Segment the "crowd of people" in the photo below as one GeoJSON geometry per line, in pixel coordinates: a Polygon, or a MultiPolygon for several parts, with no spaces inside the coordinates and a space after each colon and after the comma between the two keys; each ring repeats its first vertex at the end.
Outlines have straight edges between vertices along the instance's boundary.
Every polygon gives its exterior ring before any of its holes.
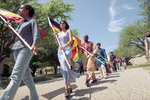
{"type": "MultiPolygon", "coordinates": [[[[72,51],[71,44],[73,40],[72,37],[73,36],[68,24],[65,20],[61,20],[63,21],[60,21],[60,28],[61,32],[57,34],[57,33],[54,32],[54,37],[58,46],[58,52],[57,52],[59,63],[60,61],[60,70],[62,74],[64,80],[65,88],[65,98],[69,98],[71,93],[73,92],[70,83],[76,82],[76,78],[79,78],[81,73],[84,73],[84,70],[86,70],[86,77],[85,84],[88,88],[90,85],[90,81],[92,80],[91,84],[92,83],[96,83],[97,79],[94,73],[94,68],[99,68],[101,74],[101,78],[103,78],[107,79],[107,74],[108,76],[111,72],[109,65],[112,66],[114,72],[117,72],[117,69],[121,71],[120,63],[122,62],[125,70],[126,66],[125,57],[121,56],[121,60],[117,57],[111,52],[110,60],[110,64],[109,62],[105,51],[106,50],[101,48],[101,44],[97,42],[97,47],[96,49],[96,45],[92,42],[87,39],[89,39],[88,35],[84,35],[84,42],[80,47],[81,52],[82,50],[83,58],[83,63],[81,60],[80,65],[80,74],[77,73],[71,70],[67,62],[69,61],[72,55],[72,51]]],[[[29,63],[33,55],[33,53],[37,52],[37,50],[36,46],[40,41],[40,34],[38,25],[36,21],[36,20],[31,18],[34,14],[34,10],[32,6],[28,5],[21,5],[19,9],[19,15],[25,19],[21,21],[16,29],[17,32],[21,35],[23,39],[25,39],[27,43],[31,46],[31,50],[16,36],[12,30],[11,29],[12,36],[15,41],[13,46],[12,48],[14,51],[15,64],[13,68],[12,73],[10,77],[10,82],[4,91],[0,98],[0,100],[11,100],[14,98],[19,86],[21,81],[22,81],[26,84],[30,91],[30,93],[29,100],[39,100],[37,92],[34,83],[29,66],[29,63]]],[[[6,23],[7,27],[11,23],[6,23]]]]}

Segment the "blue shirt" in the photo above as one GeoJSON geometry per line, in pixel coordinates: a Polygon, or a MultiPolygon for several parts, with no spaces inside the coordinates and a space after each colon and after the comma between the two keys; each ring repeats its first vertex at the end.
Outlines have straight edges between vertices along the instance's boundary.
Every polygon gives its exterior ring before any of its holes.
{"type": "MultiPolygon", "coordinates": [[[[40,38],[40,33],[38,25],[35,19],[32,19],[30,17],[26,18],[27,19],[21,21],[16,29],[16,30],[21,37],[22,37],[31,47],[34,41],[35,41],[39,42],[40,38]]],[[[14,40],[15,38],[14,44],[12,48],[14,50],[20,49],[23,48],[27,48],[27,47],[18,36],[16,36],[15,32],[12,37],[14,40]]]]}
{"type": "Polygon", "coordinates": [[[83,62],[79,62],[80,66],[83,66],[83,62]]]}
{"type": "MultiPolygon", "coordinates": [[[[100,48],[100,49],[97,49],[97,53],[99,54],[96,57],[100,60],[105,64],[105,66],[107,66],[106,61],[103,58],[105,58],[107,60],[107,56],[105,52],[105,49],[100,48]],[[102,55],[100,56],[100,55],[102,55]],[[101,56],[103,56],[101,57],[101,56]],[[102,58],[102,57],[104,57],[102,58]]],[[[98,67],[100,67],[102,63],[100,61],[96,60],[96,63],[98,67]]]]}

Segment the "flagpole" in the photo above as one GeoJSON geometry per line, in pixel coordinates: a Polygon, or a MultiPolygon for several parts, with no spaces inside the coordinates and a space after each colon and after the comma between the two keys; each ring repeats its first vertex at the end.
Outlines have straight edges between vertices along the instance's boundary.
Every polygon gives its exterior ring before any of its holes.
{"type": "MultiPolygon", "coordinates": [[[[17,30],[14,30],[12,26],[8,24],[8,27],[18,36],[27,47],[31,50],[32,49],[28,43],[15,31],[17,30]]],[[[6,23],[7,22],[0,14],[0,18],[6,23]]],[[[37,55],[36,51],[35,53],[34,51],[33,54],[37,55]]]]}
{"type": "MultiPolygon", "coordinates": [[[[61,50],[64,56],[67,63],[70,69],[70,64],[69,63],[63,50],[61,50]]],[[[53,32],[55,32],[54,27],[53,29],[50,19],[49,21],[49,16],[48,19],[49,24],[53,30],[53,32]]],[[[56,35],[56,39],[58,42],[59,46],[61,46],[60,41],[59,41],[57,36],[56,35]]]]}
{"type": "MultiPolygon", "coordinates": [[[[104,58],[98,53],[96,53],[100,56],[108,63],[114,68],[114,66],[108,61],[104,58]]],[[[96,56],[96,59],[102,63],[104,62],[100,61],[96,56]]],[[[83,41],[78,37],[84,44],[86,42],[83,41]]],[[[87,49],[86,51],[88,52],[87,49]]],[[[81,46],[80,45],[80,47],[81,47],[81,46]]],[[[83,48],[83,47],[82,46],[82,48],[83,48]]]]}
{"type": "Polygon", "coordinates": [[[108,61],[104,58],[98,53],[96,53],[100,56],[109,64],[114,68],[114,66],[108,61]]]}

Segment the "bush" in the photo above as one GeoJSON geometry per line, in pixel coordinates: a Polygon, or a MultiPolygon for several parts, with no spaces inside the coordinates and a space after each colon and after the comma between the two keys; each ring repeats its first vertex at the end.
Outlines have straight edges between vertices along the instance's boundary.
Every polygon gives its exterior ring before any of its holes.
{"type": "MultiPolygon", "coordinates": [[[[35,83],[38,82],[40,82],[53,79],[56,78],[62,77],[62,74],[60,73],[58,74],[52,74],[44,75],[40,75],[33,77],[35,83]]],[[[9,83],[10,82],[10,78],[8,77],[2,77],[2,84],[0,88],[1,89],[5,89],[9,83]]],[[[23,86],[24,84],[25,83],[21,82],[20,86],[23,86]]]]}

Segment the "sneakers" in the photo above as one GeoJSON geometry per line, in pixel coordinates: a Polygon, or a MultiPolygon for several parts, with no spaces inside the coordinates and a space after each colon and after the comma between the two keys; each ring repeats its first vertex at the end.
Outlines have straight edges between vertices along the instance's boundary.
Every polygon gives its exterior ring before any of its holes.
{"type": "Polygon", "coordinates": [[[97,78],[96,80],[94,80],[90,83],[96,83],[97,82],[97,78]]]}

